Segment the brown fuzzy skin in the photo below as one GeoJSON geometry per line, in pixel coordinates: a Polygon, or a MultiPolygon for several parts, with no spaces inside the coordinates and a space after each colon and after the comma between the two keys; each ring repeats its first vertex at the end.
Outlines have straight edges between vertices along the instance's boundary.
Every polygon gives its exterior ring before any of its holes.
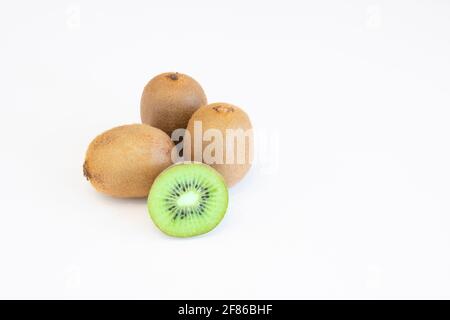
{"type": "Polygon", "coordinates": [[[142,94],[141,101],[141,118],[142,122],[162,130],[170,136],[174,130],[181,128],[185,129],[191,116],[199,107],[207,104],[207,98],[200,84],[192,78],[187,75],[179,73],[163,73],[151,79],[145,87],[142,94]]]}
{"type": "MultiPolygon", "coordinates": [[[[245,155],[245,163],[225,163],[227,143],[226,142],[226,129],[243,129],[244,131],[252,129],[252,125],[248,116],[243,110],[236,106],[226,103],[213,103],[202,107],[195,112],[188,123],[187,129],[190,135],[190,141],[186,140],[184,147],[191,150],[191,156],[187,155],[185,160],[200,160],[216,169],[224,178],[229,188],[232,187],[243,178],[251,167],[253,147],[253,134],[251,131],[250,139],[246,139],[244,147],[238,150],[238,144],[234,142],[234,158],[236,161],[238,153],[245,155]],[[195,121],[201,121],[203,134],[209,129],[217,129],[221,131],[224,143],[223,148],[223,163],[208,163],[207,159],[196,159],[194,152],[195,143],[194,126],[195,121]]],[[[202,141],[202,156],[206,147],[214,141],[202,141]]]]}
{"type": "Polygon", "coordinates": [[[83,168],[84,175],[99,192],[112,196],[124,198],[134,198],[147,197],[154,180],[163,170],[172,165],[171,156],[171,151],[174,145],[171,139],[161,130],[142,124],[135,124],[117,127],[105,132],[94,139],[89,146],[83,168]]]}

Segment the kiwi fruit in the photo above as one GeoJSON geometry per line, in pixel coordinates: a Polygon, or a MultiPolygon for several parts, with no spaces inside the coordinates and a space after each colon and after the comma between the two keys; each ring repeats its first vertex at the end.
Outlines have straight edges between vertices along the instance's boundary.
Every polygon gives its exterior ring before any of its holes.
{"type": "Polygon", "coordinates": [[[190,160],[201,161],[211,166],[223,175],[228,187],[232,187],[245,176],[251,166],[253,147],[253,138],[252,125],[248,116],[241,108],[227,103],[213,103],[198,109],[192,116],[188,124],[187,129],[190,139],[185,134],[184,148],[185,160],[190,160]],[[218,137],[211,137],[212,142],[206,141],[204,135],[210,129],[215,129],[215,132],[221,134],[221,141],[214,141],[218,137]],[[205,152],[209,145],[215,143],[217,150],[212,150],[210,158],[205,157],[205,152]],[[227,134],[228,132],[237,134],[244,133],[248,135],[236,138],[227,134]],[[199,135],[193,127],[197,128],[196,123],[200,124],[202,131],[199,135]]]}
{"type": "Polygon", "coordinates": [[[151,186],[154,180],[161,172],[172,164],[171,157],[171,151],[174,145],[170,138],[163,131],[144,124],[135,124],[117,127],[105,132],[94,139],[89,146],[83,167],[85,176],[98,191],[111,196],[131,198],[147,197],[151,186]]]}
{"type": "Polygon", "coordinates": [[[207,98],[202,88],[198,82],[189,76],[184,74],[171,72],[173,73],[163,73],[151,79],[145,87],[142,94],[141,101],[141,118],[144,123],[162,130],[171,136],[173,131],[180,128],[185,129],[192,114],[201,106],[207,104],[207,98]]]}
{"type": "Polygon", "coordinates": [[[168,235],[176,237],[190,237],[200,235],[208,232],[215,228],[222,220],[226,212],[228,204],[228,190],[222,176],[212,168],[202,163],[180,163],[172,166],[162,172],[156,179],[150,191],[148,199],[148,210],[151,218],[158,228],[168,235]]]}

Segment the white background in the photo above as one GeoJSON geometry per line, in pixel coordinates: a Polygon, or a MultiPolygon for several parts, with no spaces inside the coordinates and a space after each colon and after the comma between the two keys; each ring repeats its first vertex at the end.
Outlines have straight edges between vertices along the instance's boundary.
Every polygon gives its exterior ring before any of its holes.
{"type": "Polygon", "coordinates": [[[0,298],[148,298],[153,299],[280,298],[450,298],[450,1],[196,1],[8,1],[0,4],[0,137],[1,141],[0,272],[0,298]],[[151,77],[166,70],[187,73],[202,83],[210,102],[225,101],[244,107],[253,122],[262,154],[245,180],[230,191],[230,208],[222,224],[208,235],[185,240],[169,238],[156,229],[147,214],[145,200],[117,200],[96,193],[82,175],[82,165],[88,144],[98,134],[117,125],[139,122],[139,102],[142,89],[151,77]]]}

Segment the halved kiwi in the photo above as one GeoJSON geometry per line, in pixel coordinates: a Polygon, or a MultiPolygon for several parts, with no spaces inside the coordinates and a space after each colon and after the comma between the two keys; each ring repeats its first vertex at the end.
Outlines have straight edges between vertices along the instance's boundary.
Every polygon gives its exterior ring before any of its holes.
{"type": "Polygon", "coordinates": [[[204,164],[198,163],[180,163],[172,166],[162,172],[156,179],[150,191],[148,199],[148,207],[149,213],[153,221],[159,229],[168,235],[178,237],[189,237],[203,234],[212,230],[220,223],[226,212],[228,204],[228,189],[222,176],[212,168],[204,164]]]}

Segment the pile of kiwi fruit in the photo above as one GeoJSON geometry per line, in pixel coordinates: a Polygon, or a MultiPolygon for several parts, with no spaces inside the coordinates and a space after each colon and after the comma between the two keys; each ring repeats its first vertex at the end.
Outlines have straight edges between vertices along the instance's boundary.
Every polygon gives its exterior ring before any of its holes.
{"type": "Polygon", "coordinates": [[[168,235],[176,237],[191,237],[206,233],[214,229],[224,217],[228,206],[228,188],[233,186],[243,178],[251,167],[252,155],[252,126],[248,115],[239,107],[226,103],[216,103],[208,104],[206,95],[200,84],[190,76],[176,72],[162,73],[150,80],[144,88],[141,98],[140,110],[142,123],[125,125],[113,128],[97,136],[89,145],[83,166],[83,174],[97,191],[110,196],[122,198],[147,198],[147,209],[152,220],[161,231],[168,235]],[[241,161],[217,161],[203,155],[210,143],[194,132],[196,123],[201,123],[203,132],[212,128],[226,139],[228,130],[241,130],[251,134],[243,144],[225,142],[220,145],[220,154],[231,154],[233,159],[237,159],[242,154],[241,161]],[[179,129],[184,129],[184,134],[180,140],[182,157],[178,157],[179,151],[172,138],[174,132],[179,129]]]}

